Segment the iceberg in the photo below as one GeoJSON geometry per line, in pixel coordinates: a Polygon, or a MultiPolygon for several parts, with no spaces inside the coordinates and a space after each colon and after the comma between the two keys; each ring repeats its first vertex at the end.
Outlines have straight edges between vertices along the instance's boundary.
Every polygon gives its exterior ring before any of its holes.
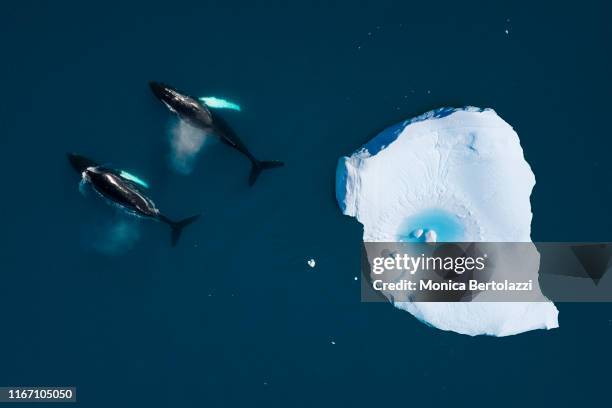
{"type": "MultiPolygon", "coordinates": [[[[517,132],[491,109],[466,107],[437,109],[386,129],[349,157],[340,157],[336,171],[336,197],[343,214],[356,218],[363,226],[363,242],[531,242],[531,213],[530,197],[536,178],[524,157],[517,132]]],[[[550,329],[558,327],[558,311],[552,302],[420,302],[394,301],[394,306],[410,313],[423,322],[436,328],[468,335],[508,336],[536,329],[550,329]]]]}

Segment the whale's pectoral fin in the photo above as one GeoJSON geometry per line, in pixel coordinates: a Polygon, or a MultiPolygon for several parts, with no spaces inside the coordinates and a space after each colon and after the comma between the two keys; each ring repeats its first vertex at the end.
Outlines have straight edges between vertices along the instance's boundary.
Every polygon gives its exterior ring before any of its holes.
{"type": "Polygon", "coordinates": [[[284,166],[284,163],[280,161],[262,161],[252,160],[252,166],[249,178],[249,185],[252,186],[256,181],[262,170],[270,169],[284,166]]]}
{"type": "Polygon", "coordinates": [[[178,221],[173,221],[162,215],[160,215],[160,220],[161,220],[169,225],[171,229],[171,246],[175,247],[181,235],[183,228],[189,225],[194,222],[199,218],[201,214],[198,214],[191,217],[178,221]]]}
{"type": "Polygon", "coordinates": [[[203,104],[210,108],[216,108],[229,109],[233,110],[240,111],[241,109],[239,105],[230,101],[212,96],[210,97],[199,97],[198,100],[203,104]]]}

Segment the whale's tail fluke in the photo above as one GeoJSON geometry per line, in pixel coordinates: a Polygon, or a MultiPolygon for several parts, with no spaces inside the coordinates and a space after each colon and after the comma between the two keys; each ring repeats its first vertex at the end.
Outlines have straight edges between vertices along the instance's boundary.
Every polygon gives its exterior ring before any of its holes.
{"type": "Polygon", "coordinates": [[[173,221],[162,215],[160,215],[160,220],[161,220],[169,225],[171,229],[171,246],[175,247],[181,235],[183,228],[184,228],[194,222],[199,218],[201,214],[198,214],[179,221],[173,221]]]}
{"type": "Polygon", "coordinates": [[[265,170],[284,166],[284,163],[281,161],[264,161],[252,160],[252,166],[249,178],[249,186],[253,186],[256,181],[262,170],[265,170]]]}
{"type": "Polygon", "coordinates": [[[67,154],[69,162],[72,166],[77,172],[81,173],[90,167],[95,167],[99,165],[92,160],[80,155],[72,153],[67,154]]]}

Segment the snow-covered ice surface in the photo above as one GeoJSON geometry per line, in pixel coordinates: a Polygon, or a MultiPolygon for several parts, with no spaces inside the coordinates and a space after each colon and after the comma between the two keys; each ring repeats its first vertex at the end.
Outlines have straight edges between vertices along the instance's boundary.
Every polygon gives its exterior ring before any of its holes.
{"type": "MultiPolygon", "coordinates": [[[[536,179],[526,161],[516,132],[491,109],[467,108],[442,108],[403,122],[385,130],[352,155],[339,160],[336,173],[336,196],[343,213],[354,217],[363,225],[365,242],[425,241],[452,242],[530,242],[531,218],[530,196],[536,179]]],[[[476,302],[472,303],[394,302],[395,307],[409,312],[422,321],[437,328],[463,334],[505,336],[536,329],[558,328],[558,311],[552,302],[476,302]]]]}

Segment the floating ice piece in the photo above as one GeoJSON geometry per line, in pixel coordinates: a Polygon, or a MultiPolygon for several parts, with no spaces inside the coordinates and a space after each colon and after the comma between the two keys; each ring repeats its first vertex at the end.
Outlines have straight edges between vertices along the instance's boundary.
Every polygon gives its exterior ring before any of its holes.
{"type": "Polygon", "coordinates": [[[423,234],[423,229],[419,228],[415,230],[414,230],[412,234],[415,237],[413,238],[419,239],[423,234]]]}
{"type": "Polygon", "coordinates": [[[425,235],[425,241],[429,243],[433,243],[437,242],[437,234],[435,230],[428,230],[425,235]]]}
{"type": "Polygon", "coordinates": [[[219,98],[212,96],[210,97],[200,97],[199,100],[209,107],[214,108],[218,108],[229,109],[239,111],[241,111],[241,107],[237,104],[224,99],[219,98]]]}
{"type": "MultiPolygon", "coordinates": [[[[336,194],[338,203],[344,214],[355,217],[363,226],[363,240],[376,242],[423,241],[415,232],[421,229],[439,242],[530,242],[531,207],[530,195],[536,180],[523,154],[518,136],[511,127],[492,110],[469,107],[461,109],[442,108],[403,122],[385,130],[352,155],[339,160],[336,173],[336,194]]],[[[558,328],[558,311],[552,302],[475,302],[471,303],[397,302],[393,304],[434,327],[463,334],[505,336],[536,329],[558,328]]]]}
{"type": "Polygon", "coordinates": [[[309,259],[307,262],[308,265],[312,268],[314,268],[316,265],[316,261],[313,259],[309,259]]]}

